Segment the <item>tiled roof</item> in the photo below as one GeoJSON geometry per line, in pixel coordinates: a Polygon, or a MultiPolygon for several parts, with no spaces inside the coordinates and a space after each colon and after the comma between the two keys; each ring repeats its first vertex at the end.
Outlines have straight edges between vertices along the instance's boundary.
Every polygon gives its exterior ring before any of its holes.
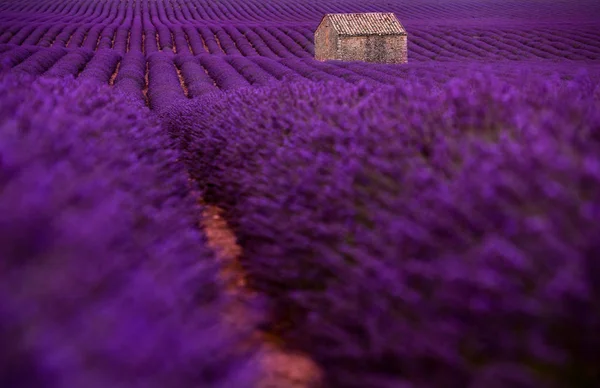
{"type": "Polygon", "coordinates": [[[339,35],[356,36],[377,34],[378,35],[406,35],[406,31],[393,13],[345,13],[341,14],[328,14],[323,17],[329,19],[335,30],[339,35]]]}

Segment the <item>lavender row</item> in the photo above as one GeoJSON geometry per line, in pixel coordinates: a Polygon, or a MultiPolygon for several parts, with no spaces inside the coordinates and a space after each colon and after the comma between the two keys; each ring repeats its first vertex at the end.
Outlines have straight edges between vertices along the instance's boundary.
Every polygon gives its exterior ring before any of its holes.
{"type": "Polygon", "coordinates": [[[128,99],[142,105],[146,105],[147,103],[145,94],[147,86],[147,62],[145,57],[140,53],[131,52],[125,55],[120,63],[119,70],[114,83],[115,89],[124,94],[128,97],[128,99]]]}
{"type": "Polygon", "coordinates": [[[171,57],[164,53],[156,53],[148,57],[148,95],[151,107],[155,109],[167,109],[170,105],[180,103],[185,96],[177,74],[177,70],[171,57]]]}
{"type": "Polygon", "coordinates": [[[110,78],[122,57],[117,53],[111,50],[102,50],[95,53],[94,55],[80,75],[81,78],[91,80],[103,84],[107,84],[110,78]]]}
{"type": "Polygon", "coordinates": [[[192,98],[219,91],[219,89],[214,80],[202,66],[196,58],[183,56],[176,58],[175,62],[177,67],[181,72],[188,90],[188,95],[192,98]]]}
{"type": "Polygon", "coordinates": [[[541,386],[593,386],[600,383],[594,352],[599,328],[600,220],[600,83],[583,74],[570,81],[532,75],[508,82],[484,73],[437,82],[409,79],[393,87],[351,86],[339,83],[283,83],[273,87],[245,89],[216,98],[192,100],[169,113],[168,124],[184,151],[183,158],[207,200],[225,208],[244,252],[242,261],[252,287],[271,296],[280,324],[269,329],[284,337],[288,346],[311,355],[324,368],[329,386],[359,387],[426,386],[438,387],[541,386]]]}
{"type": "Polygon", "coordinates": [[[48,0],[43,0],[35,3],[3,3],[0,8],[5,16],[0,20],[10,18],[20,21],[35,22],[56,22],[60,20],[71,23],[75,22],[96,23],[106,20],[116,23],[123,23],[136,18],[143,19],[156,25],[172,26],[202,22],[256,22],[317,23],[324,13],[351,12],[370,12],[384,9],[396,13],[406,20],[415,21],[464,21],[466,15],[471,19],[486,19],[516,21],[544,20],[553,21],[594,21],[594,17],[600,12],[600,6],[592,0],[583,0],[575,3],[549,2],[542,8],[533,3],[474,3],[469,1],[443,2],[432,4],[414,0],[410,0],[397,5],[379,0],[346,0],[335,2],[302,2],[282,0],[275,2],[265,3],[259,0],[251,0],[243,2],[236,0],[225,0],[217,3],[204,1],[189,0],[145,2],[137,1],[117,1],[95,2],[91,0],[83,1],[65,1],[58,3],[48,0]]]}
{"type": "Polygon", "coordinates": [[[32,76],[40,76],[54,65],[56,62],[67,54],[66,49],[47,49],[45,50],[40,50],[26,59],[18,65],[11,69],[15,74],[26,74],[32,76]]]}
{"type": "Polygon", "coordinates": [[[25,48],[17,46],[6,46],[7,50],[0,54],[0,68],[4,71],[8,71],[14,67],[17,66],[39,50],[36,48],[25,48]]]}
{"type": "Polygon", "coordinates": [[[90,52],[83,50],[71,50],[56,62],[50,69],[46,71],[45,75],[49,77],[51,76],[56,77],[64,77],[71,76],[75,77],[79,76],[93,56],[90,52]]]}
{"type": "Polygon", "coordinates": [[[258,373],[252,349],[246,345],[256,323],[252,314],[246,315],[244,324],[232,323],[227,314],[232,298],[223,292],[225,284],[216,261],[196,225],[201,211],[171,141],[148,110],[133,107],[108,89],[61,79],[49,80],[42,78],[33,83],[3,77],[0,81],[0,153],[2,157],[0,203],[0,278],[0,358],[3,362],[0,377],[3,386],[101,387],[105,386],[184,387],[200,386],[229,387],[252,385],[258,373]]]}
{"type": "Polygon", "coordinates": [[[17,17],[7,14],[11,21],[24,21],[32,23],[50,23],[60,21],[67,23],[76,23],[80,22],[89,23],[95,23],[104,22],[108,20],[115,24],[121,24],[131,20],[135,9],[131,6],[135,5],[133,1],[128,4],[122,1],[116,2],[97,2],[89,1],[85,2],[66,1],[58,3],[53,3],[54,9],[49,11],[43,11],[43,4],[37,3],[37,9],[30,6],[28,10],[12,11],[21,13],[22,17],[17,17]]]}
{"type": "Polygon", "coordinates": [[[200,56],[199,59],[201,64],[206,70],[208,74],[215,82],[220,89],[229,90],[250,86],[250,83],[229,64],[223,58],[215,56],[200,56]]]}

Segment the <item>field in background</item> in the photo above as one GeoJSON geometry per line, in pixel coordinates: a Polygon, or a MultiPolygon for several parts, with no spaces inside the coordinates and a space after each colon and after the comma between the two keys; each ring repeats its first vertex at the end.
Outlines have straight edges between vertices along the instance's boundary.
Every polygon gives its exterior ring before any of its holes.
{"type": "Polygon", "coordinates": [[[48,75],[81,77],[112,85],[155,109],[183,98],[191,98],[212,92],[266,84],[276,80],[333,80],[357,83],[363,80],[377,84],[388,84],[409,77],[425,76],[442,80],[461,73],[466,65],[475,66],[492,63],[500,72],[511,74],[526,63],[544,72],[572,73],[578,67],[598,68],[600,64],[600,4],[594,0],[572,1],[400,1],[371,0],[367,1],[203,1],[183,0],[139,1],[135,0],[113,1],[69,0],[65,1],[0,1],[0,61],[4,67],[35,76],[48,75]],[[409,32],[409,64],[404,66],[338,62],[322,63],[314,61],[313,33],[323,14],[330,12],[394,11],[409,32]]]}

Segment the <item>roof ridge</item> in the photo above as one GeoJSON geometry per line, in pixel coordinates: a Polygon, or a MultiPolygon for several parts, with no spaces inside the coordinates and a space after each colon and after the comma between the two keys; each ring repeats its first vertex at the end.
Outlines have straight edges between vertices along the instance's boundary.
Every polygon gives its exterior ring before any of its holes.
{"type": "Polygon", "coordinates": [[[330,13],[325,15],[323,19],[328,18],[338,35],[352,36],[367,35],[406,35],[406,31],[393,12],[368,12],[366,13],[330,13]]]}

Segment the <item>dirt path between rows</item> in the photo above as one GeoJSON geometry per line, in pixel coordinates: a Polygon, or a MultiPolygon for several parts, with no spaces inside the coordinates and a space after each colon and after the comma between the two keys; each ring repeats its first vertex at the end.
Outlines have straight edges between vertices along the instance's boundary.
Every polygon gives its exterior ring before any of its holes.
{"type": "MultiPolygon", "coordinates": [[[[244,317],[249,317],[251,313],[242,301],[254,292],[246,286],[245,275],[238,260],[242,252],[236,241],[236,237],[222,216],[222,211],[218,207],[205,204],[201,204],[204,208],[202,215],[201,225],[207,237],[209,246],[216,252],[217,257],[224,265],[223,276],[229,280],[227,290],[238,300],[228,313],[229,318],[243,324],[244,317]]],[[[256,332],[256,339],[259,349],[258,357],[263,374],[257,388],[313,388],[321,386],[322,373],[316,364],[307,356],[283,350],[276,339],[269,337],[266,333],[256,332]]]]}

